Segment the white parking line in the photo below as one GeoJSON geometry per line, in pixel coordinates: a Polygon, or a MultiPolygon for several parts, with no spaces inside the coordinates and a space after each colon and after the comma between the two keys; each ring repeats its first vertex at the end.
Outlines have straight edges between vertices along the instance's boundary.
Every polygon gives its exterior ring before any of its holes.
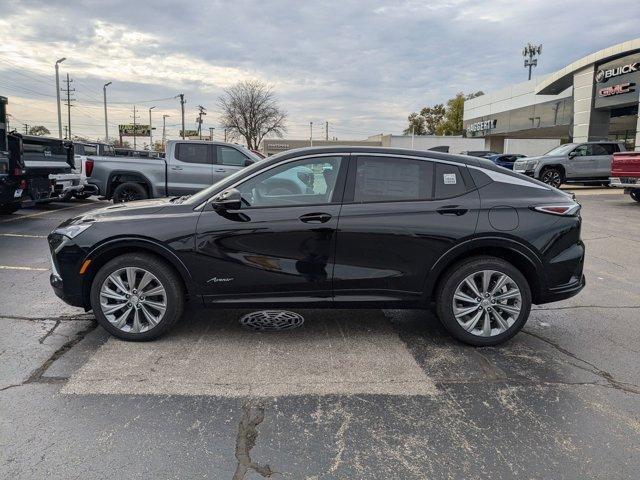
{"type": "Polygon", "coordinates": [[[0,270],[12,270],[33,271],[47,271],[50,269],[46,268],[29,267],[21,266],[14,266],[0,265],[0,270]]]}
{"type": "Polygon", "coordinates": [[[54,213],[70,209],[82,207],[88,204],[77,204],[79,205],[74,205],[53,210],[47,210],[34,213],[26,215],[21,215],[1,220],[0,219],[0,223],[6,223],[14,221],[21,219],[25,219],[30,218],[41,216],[50,213],[54,213]]]}
{"type": "Polygon", "coordinates": [[[47,237],[48,236],[42,235],[36,235],[24,234],[4,233],[0,233],[0,237],[8,237],[27,238],[31,238],[46,239],[47,237]]]}

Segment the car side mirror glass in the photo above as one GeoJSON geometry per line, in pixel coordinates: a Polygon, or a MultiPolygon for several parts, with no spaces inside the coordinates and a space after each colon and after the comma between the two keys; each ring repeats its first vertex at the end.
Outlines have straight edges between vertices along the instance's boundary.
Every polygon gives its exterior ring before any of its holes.
{"type": "Polygon", "coordinates": [[[237,210],[241,209],[242,203],[242,199],[241,192],[235,188],[231,188],[226,190],[219,194],[213,199],[212,204],[213,209],[217,211],[222,211],[237,210]]]}

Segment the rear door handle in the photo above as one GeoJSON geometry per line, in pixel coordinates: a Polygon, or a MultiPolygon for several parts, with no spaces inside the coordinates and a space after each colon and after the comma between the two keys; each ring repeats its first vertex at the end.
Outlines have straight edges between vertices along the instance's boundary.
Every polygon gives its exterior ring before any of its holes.
{"type": "Polygon", "coordinates": [[[180,171],[178,170],[183,170],[183,168],[179,166],[172,166],[171,169],[173,170],[180,171]]]}
{"type": "Polygon", "coordinates": [[[226,172],[226,169],[222,168],[218,168],[213,170],[216,172],[226,172]]]}
{"type": "Polygon", "coordinates": [[[326,223],[333,217],[329,214],[325,213],[309,213],[311,214],[306,214],[299,217],[299,220],[305,223],[326,223]]]}
{"type": "Polygon", "coordinates": [[[444,215],[451,215],[460,216],[466,214],[468,211],[468,209],[453,205],[448,205],[450,206],[445,206],[441,207],[436,210],[439,214],[444,215]]]}

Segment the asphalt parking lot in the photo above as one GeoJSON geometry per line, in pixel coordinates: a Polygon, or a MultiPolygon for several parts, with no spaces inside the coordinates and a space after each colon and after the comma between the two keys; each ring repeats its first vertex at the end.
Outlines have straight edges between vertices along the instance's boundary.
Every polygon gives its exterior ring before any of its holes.
{"type": "Polygon", "coordinates": [[[535,307],[523,332],[501,347],[473,348],[458,344],[447,335],[431,312],[378,310],[346,311],[301,310],[306,323],[297,330],[265,334],[248,331],[237,324],[242,311],[187,312],[177,327],[160,340],[140,345],[109,338],[89,314],[59,302],[50,289],[46,234],[65,219],[102,204],[96,201],[51,204],[0,218],[0,478],[290,478],[294,479],[367,478],[554,478],[638,478],[640,460],[640,205],[615,189],[574,188],[583,207],[583,238],[587,246],[587,287],[580,295],[563,302],[535,307]]]}

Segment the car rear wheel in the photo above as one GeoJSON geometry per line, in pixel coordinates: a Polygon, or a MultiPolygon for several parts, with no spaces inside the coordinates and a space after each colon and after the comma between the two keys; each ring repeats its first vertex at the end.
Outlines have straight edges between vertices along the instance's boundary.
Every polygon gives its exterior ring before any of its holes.
{"type": "Polygon", "coordinates": [[[562,184],[564,180],[562,172],[556,168],[545,168],[540,175],[540,180],[545,183],[558,189],[562,184]]]}
{"type": "Polygon", "coordinates": [[[127,254],[115,258],[107,263],[98,271],[91,288],[91,304],[95,315],[100,324],[112,335],[125,340],[141,341],[154,339],[166,332],[181,316],[184,303],[184,294],[180,280],[174,270],[162,260],[152,256],[143,254],[127,254]]]}
{"type": "Polygon", "coordinates": [[[119,203],[132,201],[139,200],[143,200],[148,198],[147,192],[143,186],[137,183],[133,182],[126,182],[117,186],[113,192],[113,203],[119,203]]]}
{"type": "Polygon", "coordinates": [[[10,204],[8,205],[0,205],[0,215],[9,215],[20,209],[21,205],[19,204],[10,204]]]}
{"type": "Polygon", "coordinates": [[[436,295],[438,317],[451,335],[462,342],[476,346],[488,346],[500,344],[514,336],[526,324],[531,308],[531,293],[528,283],[520,271],[511,264],[496,257],[483,256],[470,259],[458,264],[449,270],[441,282],[436,295]]]}
{"type": "Polygon", "coordinates": [[[635,189],[630,192],[630,196],[634,201],[639,202],[640,202],[640,189],[635,189]]]}

